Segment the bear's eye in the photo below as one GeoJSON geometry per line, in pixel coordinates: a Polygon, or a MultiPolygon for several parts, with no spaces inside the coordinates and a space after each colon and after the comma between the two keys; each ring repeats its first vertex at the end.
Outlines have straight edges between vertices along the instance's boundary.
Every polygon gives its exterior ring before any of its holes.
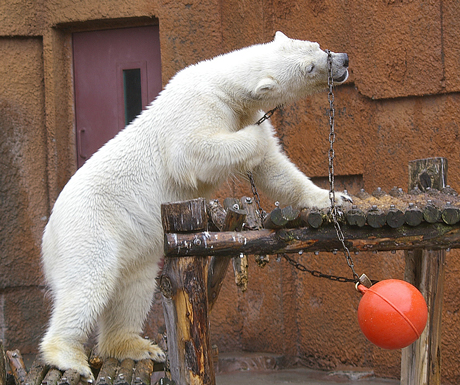
{"type": "Polygon", "coordinates": [[[307,73],[309,73],[313,72],[313,71],[315,67],[315,65],[313,64],[311,64],[307,66],[307,73]]]}

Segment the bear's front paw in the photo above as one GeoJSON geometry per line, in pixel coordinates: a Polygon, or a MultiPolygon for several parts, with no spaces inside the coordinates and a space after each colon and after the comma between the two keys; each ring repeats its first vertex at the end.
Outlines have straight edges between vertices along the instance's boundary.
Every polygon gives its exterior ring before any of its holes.
{"type": "Polygon", "coordinates": [[[347,203],[353,203],[353,199],[348,195],[344,193],[340,192],[335,194],[335,204],[338,206],[342,206],[346,204],[347,203]]]}

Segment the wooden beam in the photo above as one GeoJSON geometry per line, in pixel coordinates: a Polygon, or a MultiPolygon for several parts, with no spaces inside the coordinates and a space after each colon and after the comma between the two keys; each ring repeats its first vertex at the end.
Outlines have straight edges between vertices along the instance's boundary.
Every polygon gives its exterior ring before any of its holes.
{"type": "MultiPolygon", "coordinates": [[[[412,345],[403,349],[401,363],[401,385],[441,385],[441,321],[446,251],[439,249],[433,245],[427,244],[423,250],[410,250],[405,253],[406,260],[405,279],[419,289],[424,296],[428,307],[428,320],[427,325],[421,337],[412,345]]],[[[430,158],[413,161],[409,163],[409,189],[417,188],[436,198],[441,194],[431,190],[435,189],[440,191],[447,187],[447,160],[443,158],[430,158]]],[[[441,215],[444,222],[448,224],[458,223],[459,217],[459,209],[446,202],[441,215]]],[[[429,202],[422,213],[413,208],[412,214],[421,218],[431,221],[439,215],[429,208],[433,202],[429,202]]],[[[448,241],[452,232],[448,232],[444,241],[448,241]]],[[[451,247],[458,247],[458,240],[453,242],[451,247]]],[[[419,224],[417,219],[415,225],[419,224]]],[[[457,197],[452,197],[455,201],[457,197]]]]}
{"type": "Polygon", "coordinates": [[[416,250],[407,252],[406,263],[405,279],[415,285],[421,291],[425,298],[427,303],[429,315],[426,328],[419,339],[414,343],[408,347],[402,350],[401,370],[401,385],[441,385],[441,321],[444,279],[445,250],[416,250]]]}
{"type": "MultiPolygon", "coordinates": [[[[293,253],[301,251],[333,251],[341,248],[341,244],[337,239],[336,231],[331,225],[317,229],[305,228],[272,230],[264,229],[256,231],[232,232],[205,232],[182,234],[165,233],[165,255],[178,257],[189,256],[237,256],[241,254],[264,254],[293,253]]],[[[342,227],[346,244],[350,251],[380,251],[405,250],[426,248],[437,249],[460,248],[460,225],[450,226],[440,223],[422,223],[418,226],[414,227],[406,225],[396,229],[385,226],[377,229],[344,225],[342,227]]]]}
{"type": "Polygon", "coordinates": [[[159,285],[163,298],[163,305],[168,338],[168,355],[170,366],[171,378],[179,385],[215,385],[215,374],[212,359],[210,339],[210,327],[208,315],[207,264],[207,258],[184,257],[186,258],[166,258],[162,274],[159,280],[159,285]]]}

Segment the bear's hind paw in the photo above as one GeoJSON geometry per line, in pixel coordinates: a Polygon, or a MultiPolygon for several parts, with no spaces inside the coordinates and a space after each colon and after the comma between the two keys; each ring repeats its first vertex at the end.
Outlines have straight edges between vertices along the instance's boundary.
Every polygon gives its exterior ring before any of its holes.
{"type": "Polygon", "coordinates": [[[162,349],[157,345],[153,344],[150,345],[149,352],[150,357],[153,361],[160,362],[165,362],[166,358],[166,356],[162,349]]]}

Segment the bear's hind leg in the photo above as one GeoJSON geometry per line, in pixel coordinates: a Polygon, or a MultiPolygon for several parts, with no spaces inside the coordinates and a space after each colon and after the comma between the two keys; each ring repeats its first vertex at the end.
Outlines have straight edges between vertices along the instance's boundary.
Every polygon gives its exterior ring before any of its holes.
{"type": "Polygon", "coordinates": [[[94,318],[85,318],[81,317],[82,305],[85,301],[71,301],[67,300],[63,304],[58,301],[56,301],[52,316],[50,322],[50,326],[41,343],[40,348],[43,360],[48,364],[56,367],[63,371],[70,369],[76,370],[81,376],[88,380],[93,379],[93,375],[88,363],[88,358],[84,350],[84,344],[95,320],[94,318]]]}
{"type": "Polygon", "coordinates": [[[165,355],[161,348],[140,336],[144,322],[150,308],[153,295],[156,286],[155,279],[158,270],[158,266],[150,266],[126,273],[125,279],[121,279],[117,291],[110,301],[100,318],[99,331],[98,352],[103,357],[114,357],[121,360],[125,358],[130,358],[134,360],[138,360],[150,358],[156,361],[161,362],[165,360],[165,355]]]}

